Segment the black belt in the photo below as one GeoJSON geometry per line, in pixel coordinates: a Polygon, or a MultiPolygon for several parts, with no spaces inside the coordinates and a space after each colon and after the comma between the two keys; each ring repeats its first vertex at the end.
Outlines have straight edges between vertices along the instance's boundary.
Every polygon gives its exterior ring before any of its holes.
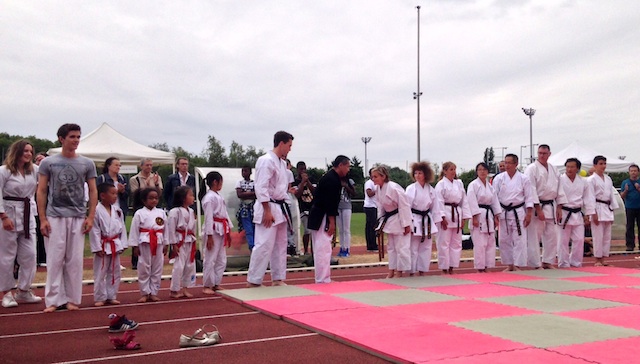
{"type": "MultiPolygon", "coordinates": [[[[552,212],[554,223],[555,224],[556,224],[555,213],[555,209],[554,200],[540,200],[540,204],[542,205],[541,210],[543,209],[545,205],[551,205],[552,207],[552,212]]],[[[543,211],[543,215],[544,217],[544,213],[543,211]]]]}
{"type": "Polygon", "coordinates": [[[291,233],[293,233],[292,218],[291,212],[290,209],[289,204],[287,204],[285,200],[278,200],[270,199],[270,202],[280,205],[281,210],[287,222],[289,231],[291,233]]]}
{"type": "Polygon", "coordinates": [[[384,214],[379,220],[376,229],[376,235],[378,239],[379,249],[379,260],[381,261],[384,257],[384,234],[383,229],[388,219],[392,216],[398,214],[398,209],[387,212],[386,210],[384,214]]]}
{"type": "Polygon", "coordinates": [[[487,233],[489,233],[492,231],[489,231],[489,212],[491,212],[492,218],[495,216],[493,211],[491,205],[489,205],[479,204],[478,206],[479,208],[483,208],[486,210],[486,214],[485,218],[486,218],[487,229],[488,229],[487,233]]]}
{"type": "Polygon", "coordinates": [[[577,213],[579,212],[583,214],[584,217],[584,215],[580,207],[576,208],[571,208],[566,206],[562,206],[561,209],[565,211],[568,211],[568,213],[563,223],[562,229],[563,228],[564,230],[566,226],[568,222],[568,221],[573,213],[577,213]]]}
{"type": "Polygon", "coordinates": [[[456,216],[457,216],[457,228],[456,232],[457,234],[460,230],[461,224],[459,213],[457,209],[458,205],[457,203],[445,203],[446,206],[451,206],[451,218],[452,222],[454,221],[456,216]]]}
{"type": "Polygon", "coordinates": [[[421,243],[424,242],[425,238],[425,217],[427,218],[428,222],[427,230],[428,232],[426,236],[426,238],[431,239],[431,219],[429,214],[430,212],[430,208],[425,211],[418,210],[413,208],[411,209],[412,213],[419,215],[423,218],[421,220],[422,228],[422,232],[421,243]]]}
{"type": "MultiPolygon", "coordinates": [[[[519,236],[521,236],[522,235],[521,228],[518,215],[517,213],[517,209],[524,206],[525,204],[524,202],[514,206],[513,207],[513,203],[509,204],[508,206],[501,203],[501,207],[507,212],[512,211],[515,217],[517,230],[519,236]]],[[[508,213],[505,213],[505,220],[506,218],[506,214],[508,213]]],[[[508,228],[508,224],[506,224],[507,226],[507,230],[508,228]]]]}
{"type": "Polygon", "coordinates": [[[604,201],[605,200],[600,200],[596,199],[596,202],[606,204],[611,212],[612,211],[614,210],[610,207],[611,202],[610,200],[604,201]]]}
{"type": "Polygon", "coordinates": [[[4,200],[13,201],[23,202],[23,222],[24,232],[25,236],[28,236],[29,232],[30,218],[30,198],[26,197],[20,197],[4,196],[3,198],[4,200]]]}

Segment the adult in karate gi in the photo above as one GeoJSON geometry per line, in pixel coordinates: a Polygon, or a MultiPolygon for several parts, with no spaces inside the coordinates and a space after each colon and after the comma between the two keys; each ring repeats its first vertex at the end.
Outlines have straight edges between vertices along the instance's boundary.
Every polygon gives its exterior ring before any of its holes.
{"type": "Polygon", "coordinates": [[[567,201],[561,208],[562,215],[562,219],[558,221],[560,232],[560,238],[558,248],[558,264],[559,268],[579,267],[582,265],[584,250],[584,236],[585,224],[588,224],[591,216],[595,213],[595,200],[591,187],[586,179],[577,174],[581,167],[581,162],[575,158],[569,158],[565,163],[566,172],[560,176],[560,181],[563,189],[566,195],[567,201]],[[571,241],[571,247],[568,245],[571,241]]]}
{"type": "Polygon", "coordinates": [[[272,282],[274,286],[285,285],[287,256],[286,257],[287,241],[287,231],[292,229],[291,213],[286,202],[289,183],[285,159],[291,149],[294,137],[290,133],[283,131],[278,131],[274,136],[274,149],[257,159],[255,170],[255,187],[256,201],[254,207],[254,221],[255,225],[254,240],[255,245],[251,255],[247,281],[249,287],[257,287],[261,286],[268,265],[270,265],[272,282]]]}
{"type": "Polygon", "coordinates": [[[93,225],[97,203],[96,170],[94,163],[88,158],[75,154],[80,141],[81,129],[78,124],[64,124],[58,130],[57,135],[62,147],[62,153],[45,158],[40,164],[37,194],[37,202],[40,219],[40,228],[44,237],[47,256],[47,277],[45,289],[45,312],[53,312],[60,307],[70,310],[77,310],[82,298],[82,285],[84,242],[84,234],[90,232],[93,225]],[[86,182],[89,196],[88,209],[85,199],[84,188],[86,182]]]}
{"type": "Polygon", "coordinates": [[[508,272],[527,265],[527,229],[532,217],[534,202],[533,192],[529,178],[517,170],[518,158],[516,154],[507,154],[505,158],[505,172],[498,174],[493,181],[493,186],[503,211],[500,215],[499,238],[500,255],[502,263],[508,265],[508,272]]]}
{"type": "Polygon", "coordinates": [[[596,260],[595,266],[602,266],[607,265],[603,259],[609,256],[611,241],[611,231],[614,218],[614,210],[620,207],[613,193],[613,184],[611,179],[608,175],[604,174],[606,167],[606,157],[599,155],[594,158],[593,163],[595,172],[587,179],[592,188],[596,202],[595,207],[596,214],[593,215],[591,227],[593,240],[594,252],[594,256],[596,260]]]}
{"type": "Polygon", "coordinates": [[[474,268],[481,272],[486,272],[487,268],[491,268],[495,267],[495,232],[496,228],[499,224],[499,215],[502,210],[496,194],[493,187],[487,178],[489,170],[489,166],[483,162],[476,165],[476,172],[477,178],[472,181],[468,186],[467,191],[467,199],[472,217],[469,226],[473,243],[474,257],[474,268]]]}
{"type": "Polygon", "coordinates": [[[541,144],[538,148],[538,159],[526,168],[525,175],[530,179],[533,191],[535,215],[527,229],[528,254],[528,267],[538,268],[541,266],[540,253],[540,241],[542,241],[542,268],[550,269],[556,258],[558,243],[558,222],[561,218],[561,206],[566,203],[566,197],[560,182],[560,174],[556,168],[547,161],[551,154],[549,145],[541,144]]]}
{"type": "Polygon", "coordinates": [[[30,288],[36,272],[36,256],[35,213],[31,203],[37,184],[37,167],[32,164],[33,148],[32,144],[26,140],[18,140],[11,145],[5,159],[4,164],[0,168],[0,217],[2,221],[2,228],[0,228],[0,290],[3,294],[2,301],[2,306],[7,308],[17,306],[19,301],[30,303],[41,302],[41,298],[33,294],[30,288]],[[13,273],[15,259],[20,266],[18,274],[18,288],[14,296],[11,291],[16,284],[13,273]]]}
{"type": "Polygon", "coordinates": [[[432,244],[433,246],[432,234],[437,234],[438,230],[437,226],[442,220],[442,202],[439,198],[435,190],[430,184],[434,178],[434,172],[428,162],[416,162],[411,165],[412,176],[415,182],[406,188],[406,196],[410,204],[412,215],[412,234],[410,246],[411,252],[411,275],[416,273],[422,275],[429,270],[432,254],[432,244]]]}
{"type": "Polygon", "coordinates": [[[313,244],[313,251],[315,271],[315,283],[330,283],[330,266],[332,247],[332,238],[335,233],[336,227],[336,216],[338,216],[338,207],[341,197],[342,186],[341,179],[349,173],[350,167],[350,161],[348,157],[340,155],[332,163],[333,168],[322,176],[314,193],[313,203],[309,214],[308,227],[311,231],[313,244]]]}

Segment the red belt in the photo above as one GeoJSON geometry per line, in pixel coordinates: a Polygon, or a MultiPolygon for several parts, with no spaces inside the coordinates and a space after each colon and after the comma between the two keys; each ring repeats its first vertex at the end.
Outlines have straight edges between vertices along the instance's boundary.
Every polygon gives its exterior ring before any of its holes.
{"type": "Polygon", "coordinates": [[[220,218],[214,217],[213,219],[215,223],[216,222],[222,223],[224,232],[224,243],[226,247],[231,247],[231,241],[229,233],[230,233],[230,229],[229,227],[228,220],[225,218],[220,218]]]}
{"type": "MultiPolygon", "coordinates": [[[[116,252],[115,239],[119,239],[119,235],[115,235],[111,237],[102,236],[101,238],[102,246],[102,251],[106,256],[105,245],[107,243],[109,244],[111,248],[112,260],[112,284],[116,283],[115,282],[115,261],[114,256],[115,258],[116,252]]],[[[104,258],[102,261],[102,269],[104,269],[104,258]]]]}
{"type": "MultiPolygon", "coordinates": [[[[176,244],[178,248],[181,248],[185,242],[187,236],[193,236],[195,239],[195,235],[193,231],[191,230],[176,229],[176,231],[182,235],[182,240],[177,244],[176,244]]],[[[194,240],[192,243],[192,248],[190,254],[190,262],[194,262],[195,261],[196,249],[196,243],[194,240]]]]}
{"type": "Polygon", "coordinates": [[[138,231],[141,232],[148,232],[149,234],[149,242],[151,251],[151,255],[154,256],[156,255],[157,245],[158,247],[157,233],[163,233],[163,229],[148,229],[142,228],[138,231]]]}

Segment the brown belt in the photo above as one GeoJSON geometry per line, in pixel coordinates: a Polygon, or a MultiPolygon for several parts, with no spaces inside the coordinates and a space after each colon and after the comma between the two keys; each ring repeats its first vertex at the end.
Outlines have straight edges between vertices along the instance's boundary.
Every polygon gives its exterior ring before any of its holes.
{"type": "Polygon", "coordinates": [[[23,211],[23,221],[24,233],[26,237],[29,233],[30,217],[30,198],[26,197],[21,198],[21,197],[4,196],[3,198],[4,200],[13,201],[18,201],[18,202],[22,201],[24,206],[23,211]]]}

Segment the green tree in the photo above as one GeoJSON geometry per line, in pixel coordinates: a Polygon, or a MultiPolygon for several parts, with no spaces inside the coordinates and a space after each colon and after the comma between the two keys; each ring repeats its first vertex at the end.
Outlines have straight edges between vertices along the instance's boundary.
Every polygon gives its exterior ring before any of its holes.
{"type": "Polygon", "coordinates": [[[364,188],[365,179],[363,173],[363,167],[360,160],[355,156],[351,160],[351,165],[349,174],[350,178],[354,180],[356,187],[355,185],[356,196],[353,198],[360,199],[364,199],[364,193],[363,186],[364,188]]]}
{"type": "Polygon", "coordinates": [[[38,138],[32,135],[28,136],[14,135],[10,135],[4,132],[0,134],[0,155],[1,159],[0,162],[1,164],[4,160],[11,144],[19,140],[24,139],[28,140],[33,145],[34,151],[34,155],[40,152],[47,152],[51,148],[59,146],[59,142],[46,139],[38,138]]]}
{"type": "Polygon", "coordinates": [[[207,160],[209,166],[216,167],[229,167],[229,158],[227,157],[225,148],[222,145],[213,135],[208,135],[207,148],[202,152],[202,157],[207,160]]]}
{"type": "Polygon", "coordinates": [[[458,176],[461,181],[462,181],[465,188],[466,189],[470,182],[472,182],[476,177],[475,171],[474,170],[470,170],[462,173],[458,176]]]}
{"type": "Polygon", "coordinates": [[[149,147],[162,151],[169,152],[171,151],[170,148],[166,142],[162,142],[164,143],[156,143],[149,145],[149,147]]]}

